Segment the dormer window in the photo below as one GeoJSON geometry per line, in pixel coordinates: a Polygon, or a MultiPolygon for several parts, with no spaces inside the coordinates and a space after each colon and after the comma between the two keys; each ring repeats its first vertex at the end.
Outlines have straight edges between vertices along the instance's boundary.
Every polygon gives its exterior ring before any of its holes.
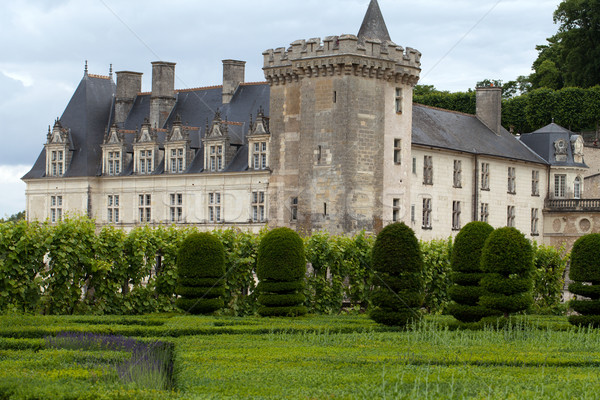
{"type": "Polygon", "coordinates": [[[112,176],[121,174],[121,152],[119,151],[109,151],[108,154],[108,175],[112,176]]]}
{"type": "Polygon", "coordinates": [[[174,149],[171,149],[171,155],[170,159],[171,167],[171,173],[182,173],[184,169],[184,149],[182,148],[178,148],[174,149]]]}
{"type": "Polygon", "coordinates": [[[53,177],[62,177],[67,170],[70,160],[70,131],[62,127],[59,121],[57,120],[52,130],[48,129],[47,142],[45,146],[46,152],[46,176],[53,177]]]}
{"type": "Polygon", "coordinates": [[[138,170],[140,174],[149,174],[153,172],[153,151],[151,150],[140,150],[139,162],[139,166],[138,170]]]}
{"type": "Polygon", "coordinates": [[[212,172],[223,171],[223,145],[210,145],[210,169],[212,172]]]}
{"type": "Polygon", "coordinates": [[[252,161],[252,165],[253,169],[258,170],[263,170],[268,167],[267,162],[267,142],[265,141],[263,142],[254,142],[253,151],[252,161]]]}
{"type": "Polygon", "coordinates": [[[55,151],[51,151],[51,176],[62,176],[64,171],[64,152],[61,150],[56,151],[55,149],[55,151]]]}

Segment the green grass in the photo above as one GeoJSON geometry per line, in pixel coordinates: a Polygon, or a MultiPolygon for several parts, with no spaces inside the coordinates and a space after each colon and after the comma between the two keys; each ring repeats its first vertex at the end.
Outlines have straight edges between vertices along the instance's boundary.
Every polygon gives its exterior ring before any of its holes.
{"type": "Polygon", "coordinates": [[[491,326],[482,331],[458,329],[452,318],[444,316],[427,317],[424,322],[405,331],[376,325],[364,316],[309,316],[295,319],[279,318],[243,318],[164,315],[144,317],[0,317],[0,399],[55,398],[59,399],[168,398],[197,399],[370,399],[374,398],[427,399],[594,399],[600,397],[600,330],[570,328],[565,317],[517,317],[505,326],[491,326]],[[155,390],[121,382],[108,367],[128,356],[118,351],[82,351],[46,348],[43,337],[63,330],[107,334],[129,334],[148,342],[164,336],[175,343],[175,391],[155,390]]]}

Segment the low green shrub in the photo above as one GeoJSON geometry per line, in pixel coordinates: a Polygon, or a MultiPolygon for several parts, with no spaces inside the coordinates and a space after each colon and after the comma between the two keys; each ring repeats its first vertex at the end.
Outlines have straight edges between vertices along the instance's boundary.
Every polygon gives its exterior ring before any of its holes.
{"type": "Polygon", "coordinates": [[[598,254],[600,247],[600,234],[595,233],[587,235],[581,237],[574,243],[571,255],[571,263],[569,276],[574,282],[569,285],[569,291],[579,296],[589,297],[589,299],[575,299],[570,301],[570,307],[575,311],[582,315],[573,315],[569,317],[569,322],[574,325],[587,325],[595,327],[600,327],[600,302],[598,293],[600,293],[600,258],[598,254]]]}

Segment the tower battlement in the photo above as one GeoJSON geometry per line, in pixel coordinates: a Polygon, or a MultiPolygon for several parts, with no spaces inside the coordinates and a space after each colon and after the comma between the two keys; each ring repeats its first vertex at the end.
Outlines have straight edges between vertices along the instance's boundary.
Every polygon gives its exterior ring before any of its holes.
{"type": "Polygon", "coordinates": [[[383,41],[376,39],[366,39],[362,45],[357,36],[353,35],[327,36],[322,42],[320,38],[314,38],[307,40],[296,40],[286,51],[285,47],[263,51],[265,77],[271,85],[285,84],[285,82],[296,81],[305,77],[343,75],[359,75],[380,79],[400,81],[414,85],[419,79],[421,53],[413,48],[404,48],[390,41],[383,41]]]}

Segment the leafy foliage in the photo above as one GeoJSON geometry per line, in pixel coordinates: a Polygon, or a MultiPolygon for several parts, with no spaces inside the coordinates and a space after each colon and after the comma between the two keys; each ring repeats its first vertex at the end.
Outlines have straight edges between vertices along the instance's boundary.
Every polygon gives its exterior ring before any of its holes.
{"type": "Polygon", "coordinates": [[[422,275],[423,271],[423,260],[418,241],[412,229],[402,223],[395,223],[387,226],[378,234],[373,249],[373,268],[377,274],[374,283],[377,287],[372,294],[372,302],[374,307],[370,312],[370,316],[374,321],[388,325],[405,325],[412,321],[420,319],[420,308],[424,299],[424,288],[422,275]]]}
{"type": "Polygon", "coordinates": [[[522,233],[515,228],[505,227],[494,230],[488,237],[482,250],[481,263],[482,271],[489,274],[481,280],[481,285],[487,292],[480,297],[480,304],[486,308],[502,311],[506,317],[511,313],[527,309],[531,304],[533,300],[531,292],[532,285],[533,257],[533,250],[531,245],[522,233]]]}
{"type": "Polygon", "coordinates": [[[423,282],[425,290],[425,296],[423,305],[429,313],[442,313],[450,302],[450,298],[448,290],[452,283],[451,278],[452,274],[451,259],[451,255],[453,252],[453,240],[450,238],[445,240],[434,240],[427,242],[420,241],[420,247],[423,258],[423,282]]]}
{"type": "Polygon", "coordinates": [[[575,325],[583,325],[600,326],[600,303],[597,293],[600,287],[600,259],[598,256],[598,251],[600,244],[600,234],[596,233],[586,235],[581,237],[574,243],[571,255],[571,263],[569,277],[575,282],[569,285],[569,289],[572,293],[591,298],[589,299],[576,299],[571,301],[570,305],[572,309],[582,315],[574,315],[569,317],[569,322],[575,325]]]}
{"type": "Polygon", "coordinates": [[[296,232],[288,228],[276,228],[267,233],[262,237],[259,248],[257,262],[257,275],[261,282],[266,282],[267,286],[262,286],[258,301],[260,305],[258,313],[263,316],[293,316],[304,315],[307,311],[306,307],[302,305],[306,299],[304,294],[299,290],[288,287],[284,288],[267,284],[273,282],[303,282],[306,272],[306,262],[303,241],[296,232]]]}
{"type": "Polygon", "coordinates": [[[564,248],[556,249],[550,246],[540,245],[534,243],[533,249],[534,253],[533,290],[533,311],[537,313],[550,314],[559,314],[563,312],[564,308],[561,302],[562,298],[562,292],[564,285],[564,276],[566,267],[569,257],[564,248]]]}
{"type": "Polygon", "coordinates": [[[487,275],[481,270],[481,254],[488,236],[494,231],[492,226],[484,222],[473,221],[465,225],[457,235],[452,255],[452,265],[454,286],[449,289],[450,298],[454,301],[449,307],[449,313],[461,322],[475,322],[488,315],[493,315],[494,311],[479,304],[480,297],[485,293],[478,282],[487,275]]]}

